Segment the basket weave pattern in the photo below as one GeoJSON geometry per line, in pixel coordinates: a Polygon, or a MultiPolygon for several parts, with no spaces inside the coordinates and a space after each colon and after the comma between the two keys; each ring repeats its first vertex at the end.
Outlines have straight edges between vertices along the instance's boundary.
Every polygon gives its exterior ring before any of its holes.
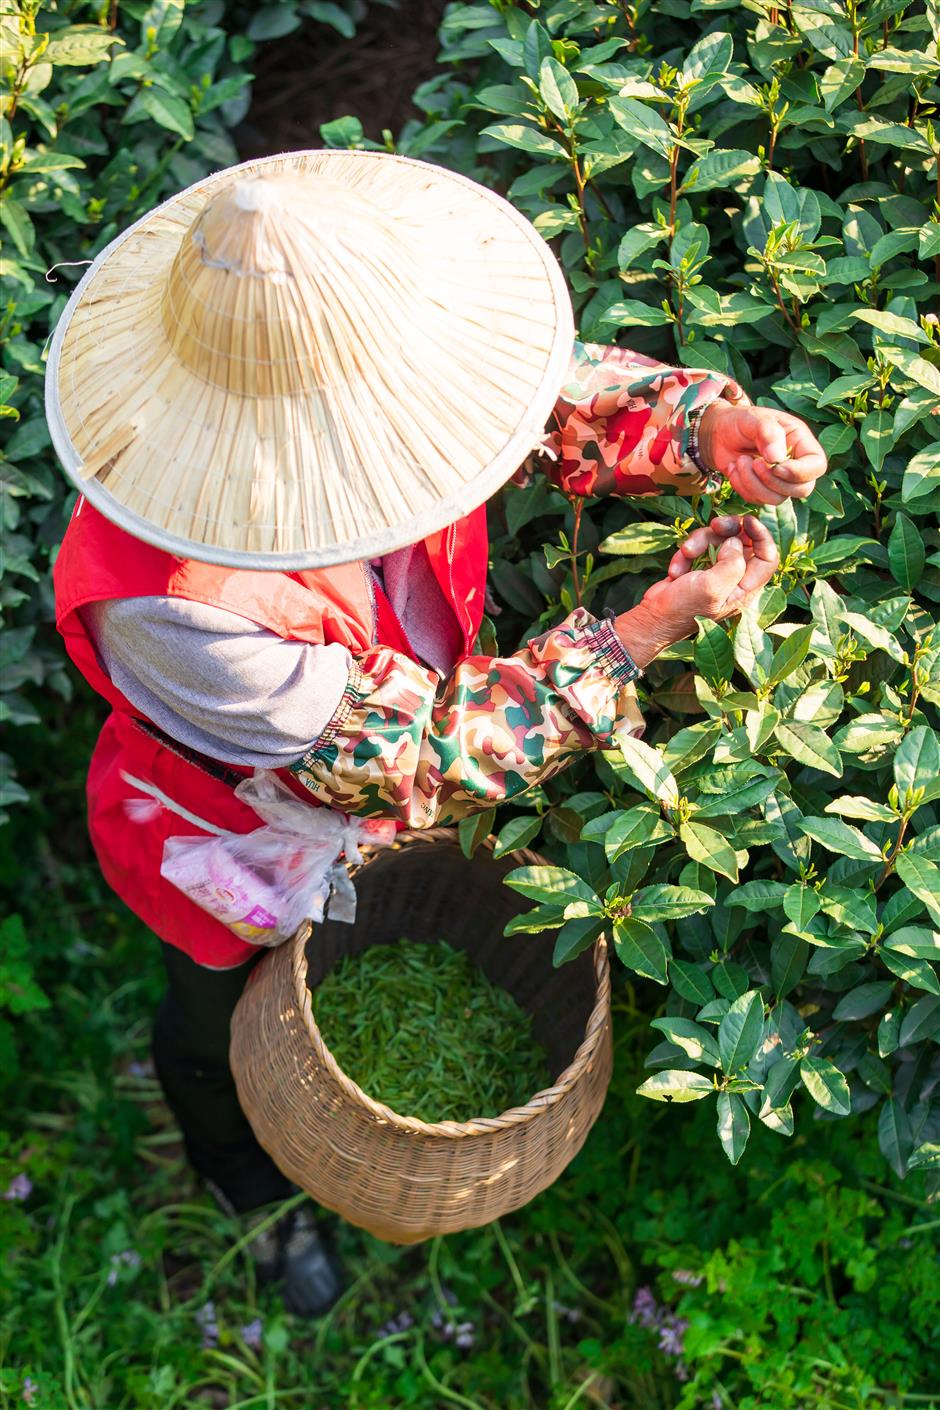
{"type": "Polygon", "coordinates": [[[403,835],[394,851],[377,853],[357,874],[358,914],[354,925],[327,922],[309,939],[309,926],[258,964],[232,1019],[231,1063],[241,1103],[259,1140],[285,1174],[317,1201],[386,1241],[407,1243],[484,1224],[519,1207],[550,1185],[579,1151],[603,1104],[611,1074],[610,983],[606,941],[559,970],[551,968],[552,940],[542,936],[503,938],[504,923],[528,904],[502,884],[502,876],[516,864],[542,860],[526,852],[495,861],[487,848],[467,861],[450,831],[403,835]],[[401,937],[432,943],[442,939],[463,950],[533,1016],[534,1035],[546,1050],[553,1082],[522,1106],[496,1115],[432,1124],[395,1112],[369,1097],[339,1069],[316,1024],[316,985],[345,953],[359,953],[373,943],[392,943],[401,937]]]}

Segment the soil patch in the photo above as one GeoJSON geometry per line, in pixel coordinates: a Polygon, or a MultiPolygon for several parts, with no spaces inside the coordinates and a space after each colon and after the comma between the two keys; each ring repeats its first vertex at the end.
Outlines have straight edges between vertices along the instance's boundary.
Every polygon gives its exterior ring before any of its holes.
{"type": "Polygon", "coordinates": [[[345,39],[325,25],[311,21],[285,37],[259,46],[255,62],[252,107],[234,135],[242,160],[285,151],[321,146],[320,125],[350,113],[361,119],[366,136],[380,142],[385,128],[397,135],[407,120],[420,115],[411,100],[415,87],[434,75],[438,32],[445,0],[403,0],[398,9],[371,2],[352,39],[345,39]]]}

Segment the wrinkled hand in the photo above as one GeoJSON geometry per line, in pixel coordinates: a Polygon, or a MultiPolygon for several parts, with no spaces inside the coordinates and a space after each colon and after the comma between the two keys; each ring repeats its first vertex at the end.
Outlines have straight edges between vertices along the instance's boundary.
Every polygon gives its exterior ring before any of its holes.
{"type": "Polygon", "coordinates": [[[707,408],[702,417],[699,436],[699,448],[704,463],[727,477],[738,494],[747,502],[776,505],[788,498],[805,499],[812,493],[817,479],[826,473],[827,463],[824,451],[806,424],[791,414],[771,408],[734,405],[719,398],[707,408]]]}
{"type": "Polygon", "coordinates": [[[719,621],[739,613],[752,597],[769,582],[779,563],[779,554],[771,534],[753,515],[715,517],[708,526],[695,529],[671,559],[666,578],[650,587],[636,607],[618,617],[615,625],[625,647],[642,668],[665,647],[696,632],[696,616],[719,621]],[[715,547],[718,552],[711,567],[692,568],[693,561],[715,547]]]}

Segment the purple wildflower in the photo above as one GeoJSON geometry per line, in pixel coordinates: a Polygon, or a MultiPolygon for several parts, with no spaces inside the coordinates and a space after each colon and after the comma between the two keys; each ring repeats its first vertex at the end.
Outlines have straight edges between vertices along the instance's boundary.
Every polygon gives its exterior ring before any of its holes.
{"type": "Polygon", "coordinates": [[[678,1357],[682,1356],[684,1347],[683,1342],[685,1332],[689,1324],[686,1319],[678,1318],[668,1313],[660,1328],[659,1337],[659,1348],[667,1355],[678,1357]]]}
{"type": "Polygon", "coordinates": [[[638,1289],[634,1297],[632,1314],[630,1318],[631,1322],[646,1328],[656,1328],[660,1325],[661,1317],[661,1310],[650,1288],[645,1286],[638,1289]]]}
{"type": "Polygon", "coordinates": [[[409,1330],[414,1324],[414,1318],[409,1312],[403,1311],[394,1316],[379,1329],[378,1338],[382,1338],[398,1334],[409,1330]]]}
{"type": "Polygon", "coordinates": [[[218,1344],[219,1332],[214,1304],[210,1299],[195,1315],[195,1320],[202,1332],[202,1349],[211,1349],[218,1344]]]}
{"type": "Polygon", "coordinates": [[[113,1286],[117,1283],[121,1266],[136,1268],[141,1265],[141,1258],[137,1250],[128,1249],[111,1256],[110,1267],[106,1281],[108,1286],[113,1286]]]}
{"type": "Polygon", "coordinates": [[[456,1346],[461,1349],[466,1350],[472,1348],[474,1344],[474,1324],[471,1320],[457,1324],[455,1328],[454,1341],[456,1346]]]}
{"type": "Polygon", "coordinates": [[[240,1328],[241,1338],[245,1346],[254,1351],[261,1351],[263,1339],[263,1323],[261,1317],[257,1317],[240,1328]]]}
{"type": "Polygon", "coordinates": [[[716,1390],[712,1392],[711,1410],[723,1410],[723,1402],[720,1393],[716,1390]]]}
{"type": "Polygon", "coordinates": [[[142,1062],[138,1061],[134,1061],[129,1064],[127,1070],[127,1075],[137,1078],[150,1078],[154,1076],[155,1069],[151,1060],[142,1062]]]}
{"type": "Polygon", "coordinates": [[[21,1389],[23,1401],[28,1405],[32,1404],[37,1391],[39,1388],[32,1378],[28,1376],[24,1378],[21,1389]]]}
{"type": "Polygon", "coordinates": [[[689,1381],[691,1377],[691,1373],[688,1367],[684,1361],[678,1360],[674,1368],[674,1374],[676,1378],[681,1384],[689,1381]]]}
{"type": "Polygon", "coordinates": [[[14,1176],[2,1198],[8,1201],[25,1201],[33,1191],[33,1184],[29,1177],[23,1171],[14,1176]]]}

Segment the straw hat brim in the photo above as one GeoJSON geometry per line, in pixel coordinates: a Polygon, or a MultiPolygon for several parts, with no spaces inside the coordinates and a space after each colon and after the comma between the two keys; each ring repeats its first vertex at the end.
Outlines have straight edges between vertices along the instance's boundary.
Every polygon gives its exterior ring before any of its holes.
{"type": "Polygon", "coordinates": [[[570,298],[557,260],[529,222],[497,194],[449,170],[388,153],[329,151],[298,152],[252,161],[202,180],[150,212],[105,248],[76,287],[54,333],[46,373],[46,410],[53,442],[67,476],[98,510],[136,537],[172,553],[226,566],[298,570],[378,557],[440,530],[483,503],[508,479],[540,440],[568,368],[574,333],[570,298]],[[209,199],[233,181],[270,175],[345,183],[381,207],[394,203],[396,221],[415,250],[423,321],[382,326],[380,309],[358,355],[374,358],[360,377],[290,398],[247,396],[213,384],[175,356],[164,329],[162,294],[181,242],[209,199]]]}

